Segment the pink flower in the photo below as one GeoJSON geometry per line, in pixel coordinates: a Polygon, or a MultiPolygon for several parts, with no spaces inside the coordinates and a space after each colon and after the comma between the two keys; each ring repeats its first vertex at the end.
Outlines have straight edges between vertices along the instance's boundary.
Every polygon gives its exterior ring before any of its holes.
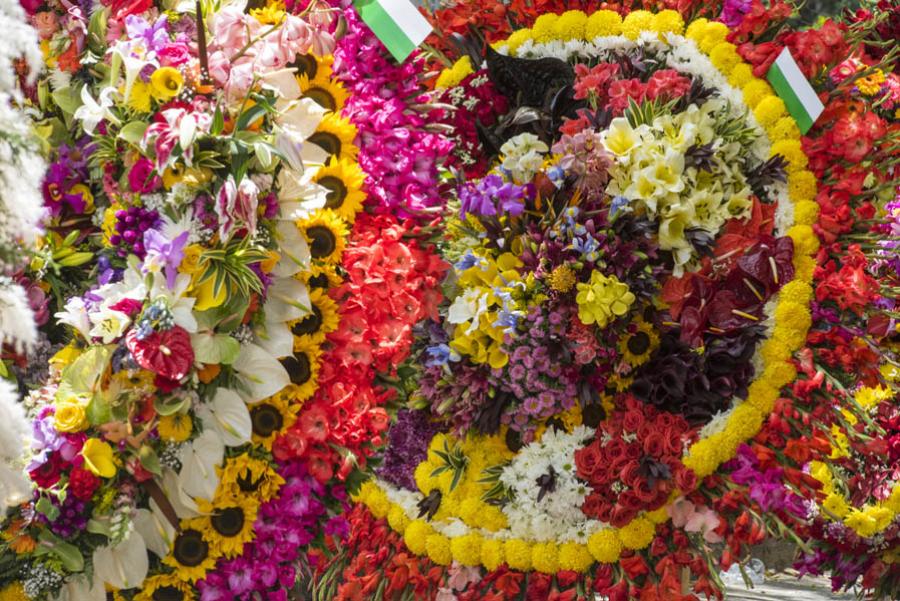
{"type": "Polygon", "coordinates": [[[160,177],[154,173],[154,165],[152,161],[145,157],[140,157],[130,170],[128,176],[129,185],[132,191],[139,193],[151,193],[158,189],[162,183],[160,177]]]}
{"type": "Polygon", "coordinates": [[[165,46],[158,51],[157,56],[160,62],[161,66],[167,66],[176,67],[186,63],[191,59],[191,54],[189,49],[186,44],[174,42],[165,46]]]}
{"type": "Polygon", "coordinates": [[[245,177],[239,185],[235,185],[234,177],[230,175],[217,194],[216,205],[219,216],[219,235],[224,240],[228,240],[238,223],[243,224],[251,234],[256,231],[258,199],[258,189],[255,183],[250,179],[245,177]]]}

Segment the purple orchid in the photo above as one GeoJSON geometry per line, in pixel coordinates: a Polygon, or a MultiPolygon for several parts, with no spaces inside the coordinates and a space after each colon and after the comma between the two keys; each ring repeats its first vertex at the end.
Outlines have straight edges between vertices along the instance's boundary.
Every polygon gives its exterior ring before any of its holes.
{"type": "Polygon", "coordinates": [[[461,203],[460,216],[464,218],[467,213],[476,215],[489,216],[496,215],[498,207],[503,212],[513,216],[520,215],[524,210],[523,200],[525,196],[526,188],[503,180],[499,175],[491,174],[474,185],[468,184],[462,187],[459,194],[461,203]]]}
{"type": "Polygon", "coordinates": [[[169,290],[174,289],[179,266],[184,256],[184,248],[188,240],[189,232],[185,231],[178,235],[174,240],[170,240],[156,229],[148,229],[144,234],[144,246],[146,253],[143,269],[144,273],[165,271],[166,283],[169,290]]]}
{"type": "Polygon", "coordinates": [[[142,41],[146,46],[148,51],[157,52],[170,42],[169,36],[166,28],[167,22],[167,16],[163,13],[152,26],[144,17],[137,15],[130,15],[126,17],[125,22],[127,34],[129,39],[135,41],[142,41]]]}

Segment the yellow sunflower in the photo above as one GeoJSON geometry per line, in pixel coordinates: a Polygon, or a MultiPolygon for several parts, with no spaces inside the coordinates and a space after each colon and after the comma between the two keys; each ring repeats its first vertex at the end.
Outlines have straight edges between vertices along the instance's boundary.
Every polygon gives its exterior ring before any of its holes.
{"type": "Polygon", "coordinates": [[[620,393],[628,390],[633,382],[634,378],[631,376],[626,377],[618,374],[613,374],[609,379],[606,387],[620,393]]]}
{"type": "Polygon", "coordinates": [[[198,509],[205,515],[190,520],[190,526],[202,532],[204,538],[217,553],[227,558],[232,558],[242,553],[244,544],[253,540],[255,536],[253,528],[259,505],[250,495],[227,496],[217,495],[214,504],[202,499],[197,500],[198,509]]]}
{"type": "Polygon", "coordinates": [[[215,567],[216,561],[220,555],[210,545],[204,538],[201,531],[190,525],[190,521],[182,520],[182,529],[176,536],[170,554],[163,559],[163,563],[175,569],[174,575],[181,581],[195,582],[204,578],[207,572],[215,567]]]}
{"type": "Polygon", "coordinates": [[[327,55],[322,58],[311,53],[306,54],[298,56],[289,66],[295,69],[297,76],[306,76],[309,81],[317,83],[322,82],[328,83],[331,79],[332,73],[332,68],[334,60],[333,55],[327,55]]]}
{"type": "Polygon", "coordinates": [[[310,79],[307,75],[303,74],[298,76],[297,78],[303,97],[310,98],[327,110],[337,113],[342,110],[349,95],[345,89],[339,82],[329,79],[325,80],[320,78],[310,79]]]}
{"type": "Polygon", "coordinates": [[[178,577],[176,573],[161,574],[151,576],[144,580],[142,590],[134,597],[134,601],[194,601],[196,598],[193,588],[189,582],[178,577]]]}
{"type": "Polygon", "coordinates": [[[251,16],[264,25],[275,25],[281,23],[284,19],[286,15],[285,10],[285,3],[281,0],[269,0],[264,7],[254,8],[249,11],[251,16]]]}
{"type": "Polygon", "coordinates": [[[261,502],[265,502],[273,498],[284,483],[284,479],[274,470],[270,462],[252,457],[247,452],[237,456],[226,459],[225,464],[220,470],[220,483],[216,494],[225,494],[238,495],[245,494],[252,495],[261,502]]]}
{"type": "Polygon", "coordinates": [[[317,289],[326,290],[332,287],[337,287],[343,283],[343,279],[339,273],[336,266],[332,264],[317,264],[311,264],[309,268],[298,273],[295,277],[304,283],[308,289],[317,289]]]}
{"type": "Polygon", "coordinates": [[[288,400],[280,396],[276,395],[265,400],[248,406],[252,424],[252,439],[254,443],[263,446],[269,451],[276,437],[293,425],[296,420],[296,411],[292,409],[288,400]]]}
{"type": "Polygon", "coordinates": [[[362,189],[365,177],[364,173],[357,163],[332,157],[326,166],[319,169],[314,177],[314,181],[327,190],[325,208],[332,210],[341,218],[351,224],[355,221],[356,214],[361,210],[365,195],[362,189]]]}
{"type": "Polygon", "coordinates": [[[355,161],[358,155],[359,149],[354,143],[358,132],[356,127],[347,119],[336,113],[328,113],[319,124],[316,131],[307,140],[317,145],[333,157],[355,161]]]}
{"type": "Polygon", "coordinates": [[[277,396],[282,396],[290,402],[299,404],[310,398],[315,392],[318,386],[318,375],[320,364],[320,359],[322,352],[318,344],[306,336],[295,338],[295,348],[293,356],[282,362],[288,372],[291,379],[291,385],[279,392],[277,396]]]}
{"type": "Polygon", "coordinates": [[[633,368],[640,366],[646,362],[659,345],[659,337],[652,325],[641,320],[637,322],[637,327],[635,331],[627,334],[620,340],[618,348],[624,361],[633,368]]]}
{"type": "Polygon", "coordinates": [[[339,326],[338,306],[323,289],[310,290],[311,313],[301,319],[288,323],[294,336],[294,350],[305,348],[306,343],[317,345],[323,342],[327,333],[334,331],[339,326]]]}
{"type": "Polygon", "coordinates": [[[297,222],[298,227],[304,235],[309,245],[311,255],[313,259],[338,264],[340,260],[345,247],[348,230],[346,223],[333,211],[329,209],[322,209],[306,219],[297,222]]]}

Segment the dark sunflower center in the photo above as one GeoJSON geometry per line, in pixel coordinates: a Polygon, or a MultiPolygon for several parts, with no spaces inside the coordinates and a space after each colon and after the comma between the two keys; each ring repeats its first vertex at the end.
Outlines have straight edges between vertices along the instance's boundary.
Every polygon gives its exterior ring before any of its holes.
{"type": "Polygon", "coordinates": [[[322,325],[322,314],[320,309],[314,305],[312,308],[312,313],[297,323],[292,328],[292,333],[296,336],[300,336],[309,334],[313,334],[319,331],[322,325]]]}
{"type": "Polygon", "coordinates": [[[342,144],[340,138],[334,134],[329,132],[317,132],[308,138],[309,141],[317,145],[323,149],[329,154],[335,156],[339,156],[342,149],[342,144]]]}
{"type": "Polygon", "coordinates": [[[318,64],[312,54],[306,54],[301,56],[297,56],[295,60],[290,66],[296,69],[297,75],[307,75],[310,80],[315,79],[318,69],[318,64]]]}
{"type": "Polygon", "coordinates": [[[188,529],[181,532],[176,538],[174,545],[173,555],[178,562],[183,565],[189,567],[195,567],[199,565],[207,558],[209,550],[209,545],[204,541],[200,532],[192,529],[188,529]]]}
{"type": "Polygon", "coordinates": [[[267,437],[277,430],[280,430],[283,424],[283,417],[276,407],[268,404],[263,404],[251,409],[251,416],[253,433],[263,438],[267,437]]]}
{"type": "Polygon", "coordinates": [[[232,537],[240,533],[244,526],[245,518],[243,510],[238,507],[228,507],[212,516],[211,523],[216,532],[225,537],[232,537]]]}
{"type": "Polygon", "coordinates": [[[327,257],[333,253],[336,247],[336,238],[331,229],[325,226],[313,226],[306,230],[307,236],[311,239],[310,250],[312,257],[317,259],[327,257]]]}
{"type": "Polygon", "coordinates": [[[627,342],[627,349],[634,355],[642,355],[649,349],[651,340],[649,335],[645,332],[639,331],[629,338],[627,342]]]}
{"type": "Polygon", "coordinates": [[[312,87],[304,93],[304,96],[310,98],[328,111],[335,111],[337,108],[337,103],[335,99],[328,90],[318,87],[312,87]]]}
{"type": "Polygon", "coordinates": [[[258,478],[254,478],[252,471],[247,469],[244,474],[238,477],[236,481],[239,487],[242,492],[255,492],[259,488],[262,481],[262,477],[258,478]]]}
{"type": "Polygon", "coordinates": [[[321,289],[328,288],[330,284],[327,274],[321,273],[308,279],[308,283],[309,287],[316,289],[321,289]]]}
{"type": "Polygon", "coordinates": [[[341,207],[347,196],[348,189],[340,178],[333,176],[324,176],[316,182],[328,190],[326,197],[325,207],[331,209],[336,209],[341,207]]]}
{"type": "Polygon", "coordinates": [[[297,385],[301,385],[307,382],[311,376],[311,368],[309,358],[304,351],[288,357],[281,359],[281,363],[288,372],[291,382],[297,385]]]}
{"type": "Polygon", "coordinates": [[[156,589],[152,596],[152,601],[184,601],[184,595],[182,591],[173,586],[164,586],[156,589]]]}

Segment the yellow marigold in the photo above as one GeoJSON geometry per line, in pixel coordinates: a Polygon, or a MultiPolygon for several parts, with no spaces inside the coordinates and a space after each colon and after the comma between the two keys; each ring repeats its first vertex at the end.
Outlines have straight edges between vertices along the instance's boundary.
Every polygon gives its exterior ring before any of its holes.
{"type": "Polygon", "coordinates": [[[863,95],[870,96],[877,94],[880,90],[882,85],[885,81],[884,73],[880,69],[876,69],[874,72],[864,77],[857,79],[855,83],[856,86],[863,95]]]}
{"type": "Polygon", "coordinates": [[[585,37],[587,41],[592,41],[598,37],[619,35],[622,30],[622,19],[619,14],[610,10],[605,9],[593,12],[588,19],[585,30],[585,37]]]}
{"type": "Polygon", "coordinates": [[[717,469],[720,462],[718,455],[718,450],[711,439],[705,439],[697,442],[690,447],[689,454],[683,461],[684,465],[695,472],[698,478],[703,478],[711,474],[717,469]]]}
{"type": "Polygon", "coordinates": [[[869,387],[865,386],[858,389],[854,395],[855,400],[864,410],[870,410],[876,407],[884,401],[890,400],[894,396],[892,389],[879,385],[875,387],[869,387]]]}
{"type": "Polygon", "coordinates": [[[836,493],[829,493],[822,505],[823,508],[838,518],[842,519],[850,512],[850,507],[843,495],[836,493]]]}
{"type": "Polygon", "coordinates": [[[655,525],[649,520],[644,517],[638,517],[619,530],[619,536],[624,547],[629,549],[636,550],[642,549],[648,546],[653,540],[655,533],[655,525]]]}
{"type": "Polygon", "coordinates": [[[625,18],[622,24],[622,34],[627,38],[633,40],[637,39],[641,32],[650,30],[653,22],[654,16],[651,12],[644,10],[637,10],[628,14],[625,18]]]}
{"type": "Polygon", "coordinates": [[[554,26],[559,17],[555,14],[549,13],[545,13],[538,17],[535,21],[532,28],[532,38],[535,43],[544,43],[549,42],[555,39],[554,34],[554,26]]]}
{"type": "Polygon", "coordinates": [[[796,203],[794,207],[794,222],[801,225],[814,225],[817,221],[820,209],[818,203],[808,200],[803,200],[796,203]]]}
{"type": "Polygon", "coordinates": [[[556,543],[552,541],[541,543],[534,543],[532,546],[532,564],[534,569],[539,572],[547,574],[555,574],[560,568],[558,547],[556,543]]]}
{"type": "Polygon", "coordinates": [[[781,140],[772,144],[770,151],[770,156],[781,155],[785,158],[788,163],[786,169],[788,173],[799,171],[806,168],[809,159],[803,151],[801,144],[799,140],[781,140]]]}
{"type": "Polygon", "coordinates": [[[426,542],[428,537],[434,533],[433,529],[428,523],[423,520],[413,520],[407,526],[403,534],[404,542],[409,550],[416,555],[423,555],[426,551],[426,542]]]}
{"type": "Polygon", "coordinates": [[[684,31],[684,20],[680,13],[674,10],[668,9],[660,12],[654,16],[651,26],[652,30],[661,34],[666,33],[671,33],[679,35],[684,31]]]}
{"type": "Polygon", "coordinates": [[[431,476],[432,473],[437,466],[427,461],[419,464],[414,471],[414,479],[419,490],[424,494],[428,494],[432,490],[439,487],[437,479],[431,476]]]}
{"type": "Polygon", "coordinates": [[[783,301],[778,303],[774,313],[776,324],[776,329],[787,328],[804,332],[809,329],[812,322],[810,312],[807,306],[799,303],[783,301]]]}
{"type": "Polygon", "coordinates": [[[481,549],[481,562],[486,569],[493,571],[497,569],[505,561],[504,554],[504,544],[502,540],[492,539],[486,539],[482,542],[481,549]]]}
{"type": "Polygon", "coordinates": [[[469,56],[464,56],[456,61],[453,66],[442,71],[435,84],[435,88],[448,88],[456,86],[466,77],[474,71],[469,56]]]}
{"type": "Polygon", "coordinates": [[[760,348],[760,353],[765,365],[781,362],[788,360],[792,354],[792,350],[782,342],[774,338],[769,338],[760,348]]]}
{"type": "Polygon", "coordinates": [[[788,230],[787,234],[793,241],[795,254],[810,256],[815,254],[819,250],[820,242],[810,225],[794,225],[788,230]]]}
{"type": "Polygon", "coordinates": [[[789,116],[782,116],[777,122],[768,129],[768,136],[772,142],[783,140],[800,138],[800,133],[795,120],[789,116]]]}
{"type": "Polygon", "coordinates": [[[749,64],[741,62],[741,63],[735,65],[732,70],[728,75],[728,83],[732,86],[738,89],[743,89],[748,83],[754,79],[752,68],[749,64]]]}
{"type": "Polygon", "coordinates": [[[891,510],[894,514],[900,513],[900,484],[895,484],[890,495],[884,502],[885,507],[891,510]]]}
{"type": "Polygon", "coordinates": [[[665,505],[653,511],[646,513],[645,516],[653,523],[658,525],[667,522],[669,519],[668,509],[665,505]]]}
{"type": "Polygon", "coordinates": [[[787,180],[788,186],[788,190],[790,197],[796,201],[798,199],[814,199],[817,192],[817,180],[814,174],[807,170],[800,170],[788,174],[787,180]]]}
{"type": "Polygon", "coordinates": [[[531,569],[532,561],[532,554],[530,545],[526,542],[520,539],[510,539],[505,542],[504,550],[506,561],[510,568],[516,570],[527,571],[531,569]]]}
{"type": "Polygon", "coordinates": [[[768,130],[773,127],[776,123],[786,115],[786,107],[782,99],[776,96],[768,96],[760,101],[756,106],[754,110],[754,115],[759,124],[765,129],[768,130]]]}
{"type": "Polygon", "coordinates": [[[742,88],[742,92],[745,103],[752,109],[765,98],[774,95],[774,91],[766,81],[755,78],[750,81],[742,88]]]}
{"type": "Polygon", "coordinates": [[[588,570],[595,561],[585,545],[573,542],[567,542],[559,545],[559,566],[560,570],[583,572],[588,570]]]}
{"type": "Polygon", "coordinates": [[[526,41],[532,39],[532,29],[521,29],[512,33],[509,37],[506,42],[509,54],[514,55],[519,47],[526,41]]]}
{"type": "Polygon", "coordinates": [[[766,366],[762,376],[773,387],[780,388],[794,381],[797,375],[796,369],[791,363],[784,362],[766,366]]]}
{"type": "Polygon", "coordinates": [[[745,441],[756,435],[762,427],[763,419],[762,413],[756,408],[746,403],[743,403],[736,407],[729,417],[726,429],[741,441],[745,441]]]}
{"type": "Polygon", "coordinates": [[[755,407],[764,415],[770,414],[779,395],[779,389],[765,381],[760,379],[752,383],[748,390],[748,396],[745,402],[755,407]]]}
{"type": "Polygon", "coordinates": [[[813,289],[808,283],[801,281],[795,279],[783,286],[779,292],[779,297],[781,300],[799,303],[803,305],[808,305],[813,293],[813,289]]]}
{"type": "Polygon", "coordinates": [[[471,533],[453,538],[450,542],[450,548],[453,560],[463,565],[470,566],[478,566],[481,562],[481,555],[482,537],[476,533],[471,533]]]}
{"type": "Polygon", "coordinates": [[[403,533],[409,524],[410,521],[403,508],[399,505],[392,505],[387,517],[389,524],[394,531],[403,533]]]}
{"type": "Polygon", "coordinates": [[[577,10],[569,10],[560,15],[553,26],[554,38],[564,41],[584,39],[587,20],[587,16],[583,11],[577,10]]]}
{"type": "Polygon", "coordinates": [[[727,75],[732,73],[736,66],[742,62],[741,56],[737,53],[735,45],[728,42],[721,42],[711,49],[709,56],[710,60],[718,70],[727,75]]]}
{"type": "Polygon", "coordinates": [[[795,253],[793,259],[793,263],[795,271],[795,278],[802,281],[811,281],[817,264],[815,258],[810,256],[797,254],[795,253]]]}
{"type": "Polygon", "coordinates": [[[708,22],[703,29],[702,36],[698,42],[698,45],[701,51],[708,54],[716,45],[724,41],[728,33],[728,29],[725,24],[718,22],[708,22]]]}
{"type": "Polygon", "coordinates": [[[439,565],[450,565],[453,559],[450,547],[450,539],[444,535],[438,534],[432,534],[426,538],[426,552],[429,558],[435,563],[439,565]]]}
{"type": "Polygon", "coordinates": [[[382,518],[386,517],[391,508],[391,504],[383,490],[375,486],[371,491],[367,498],[366,503],[371,513],[377,518],[382,518]]]}
{"type": "Polygon", "coordinates": [[[594,559],[602,563],[614,563],[618,560],[623,548],[621,540],[615,530],[611,529],[604,529],[596,532],[589,538],[587,547],[594,559]]]}

